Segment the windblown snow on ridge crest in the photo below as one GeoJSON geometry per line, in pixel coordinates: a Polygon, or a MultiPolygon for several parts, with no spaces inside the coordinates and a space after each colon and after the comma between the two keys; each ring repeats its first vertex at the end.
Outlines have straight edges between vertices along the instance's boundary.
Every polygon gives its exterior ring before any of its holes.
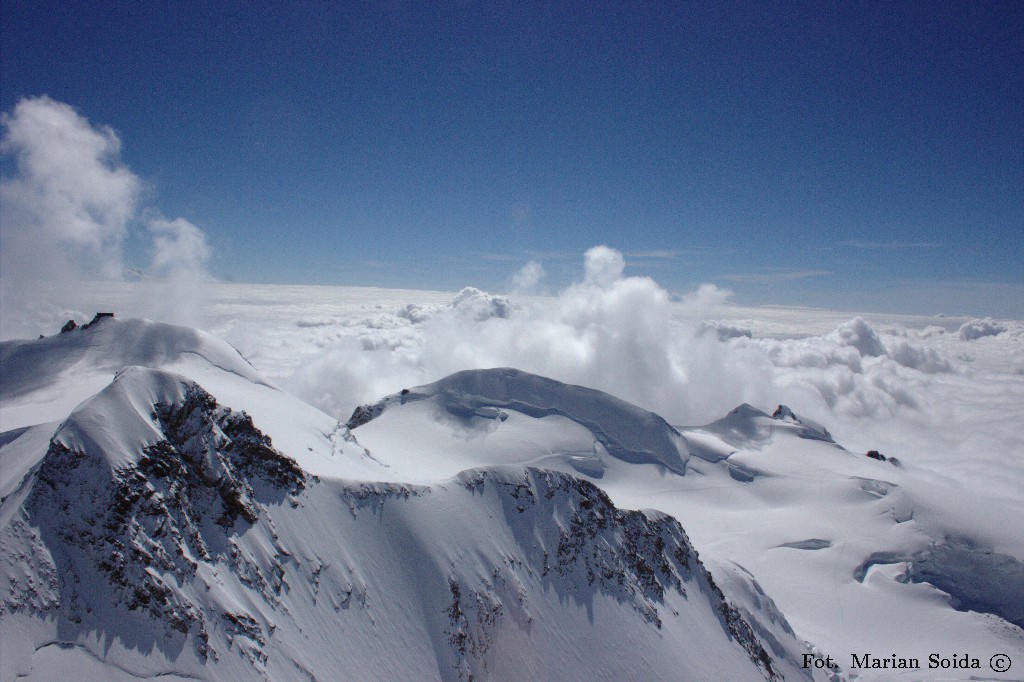
{"type": "Polygon", "coordinates": [[[121,368],[135,365],[189,374],[194,380],[214,368],[260,385],[271,386],[258,371],[229,344],[209,334],[193,328],[138,319],[119,319],[111,317],[97,317],[93,323],[39,339],[0,342],[0,371],[4,379],[0,384],[0,402],[3,408],[5,429],[66,417],[74,406],[101,390],[121,368]]]}

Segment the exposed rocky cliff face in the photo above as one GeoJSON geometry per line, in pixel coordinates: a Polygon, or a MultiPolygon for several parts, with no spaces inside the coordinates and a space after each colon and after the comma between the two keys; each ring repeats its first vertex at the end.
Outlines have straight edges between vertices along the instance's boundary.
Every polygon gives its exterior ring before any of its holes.
{"type": "MultiPolygon", "coordinates": [[[[154,403],[148,421],[161,439],[124,454],[119,466],[111,466],[111,453],[102,452],[94,439],[76,437],[77,445],[67,446],[58,431],[41,463],[25,508],[28,524],[37,530],[55,565],[58,599],[72,622],[79,622],[98,608],[97,599],[158,620],[177,633],[194,637],[199,655],[205,656],[208,636],[203,609],[177,587],[194,580],[200,562],[241,561],[233,539],[259,519],[264,504],[276,504],[303,491],[306,477],[295,461],[272,448],[271,439],[256,428],[249,416],[218,405],[215,399],[196,384],[179,379],[180,392],[175,401],[154,403]],[[83,590],[79,586],[107,585],[102,596],[83,590]]],[[[273,586],[273,576],[259,576],[262,589],[273,586]]]]}

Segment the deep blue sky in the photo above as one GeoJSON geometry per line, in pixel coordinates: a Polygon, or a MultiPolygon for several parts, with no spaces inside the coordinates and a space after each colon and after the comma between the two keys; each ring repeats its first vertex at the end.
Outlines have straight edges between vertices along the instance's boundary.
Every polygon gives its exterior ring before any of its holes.
{"type": "Polygon", "coordinates": [[[847,309],[1024,314],[1024,3],[785,3],[213,2],[2,1],[2,111],[10,111],[21,97],[44,94],[73,106],[93,123],[113,126],[123,141],[122,159],[150,186],[148,201],[170,217],[183,216],[205,230],[216,253],[210,268],[220,277],[252,281],[452,288],[470,284],[499,291],[526,260],[540,259],[555,286],[579,273],[582,251],[601,242],[627,253],[628,274],[647,274],[677,292],[707,281],[736,290],[738,301],[805,304],[847,309]]]}

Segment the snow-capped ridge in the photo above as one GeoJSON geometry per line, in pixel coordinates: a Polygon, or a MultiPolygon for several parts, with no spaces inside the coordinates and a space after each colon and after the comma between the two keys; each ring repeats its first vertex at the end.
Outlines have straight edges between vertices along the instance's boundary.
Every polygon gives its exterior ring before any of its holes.
{"type": "Polygon", "coordinates": [[[71,331],[32,340],[0,342],[0,360],[5,370],[4,397],[21,392],[10,383],[16,379],[24,381],[26,372],[15,372],[19,369],[34,369],[38,379],[54,379],[51,373],[41,371],[52,367],[23,367],[44,353],[48,365],[88,364],[97,368],[107,367],[116,368],[131,365],[158,367],[168,365],[188,355],[199,355],[216,367],[258,382],[264,382],[256,369],[231,346],[220,339],[198,329],[137,318],[117,319],[110,313],[98,313],[92,321],[71,331]]]}
{"type": "MultiPolygon", "coordinates": [[[[233,539],[264,515],[266,505],[278,505],[305,489],[307,476],[294,461],[273,448],[270,438],[257,429],[247,415],[222,406],[197,384],[172,373],[132,366],[121,371],[107,389],[81,405],[56,432],[38,468],[34,485],[24,505],[27,520],[47,547],[52,569],[50,592],[24,605],[39,609],[58,600],[74,623],[115,607],[163,621],[172,640],[189,639],[199,659],[207,658],[209,631],[201,605],[178,588],[195,578],[200,562],[233,561],[233,539]],[[93,592],[78,585],[102,584],[102,603],[93,592]]],[[[273,586],[273,578],[250,573],[250,582],[273,586]]],[[[27,584],[11,593],[36,594],[38,590],[27,584]]],[[[5,603],[5,608],[18,608],[18,601],[5,603]]]]}
{"type": "MultiPolygon", "coordinates": [[[[149,658],[175,662],[168,668],[186,675],[282,674],[296,660],[313,624],[344,618],[348,632],[388,632],[421,648],[403,659],[406,667],[430,645],[441,679],[486,677],[490,666],[509,674],[519,660],[500,639],[510,635],[538,647],[535,633],[565,626],[572,642],[592,629],[607,645],[620,636],[651,651],[667,652],[663,638],[677,642],[683,633],[696,632],[736,679],[778,678],[776,666],[746,618],[725,598],[701,563],[678,521],[662,513],[619,510],[599,487],[567,473],[514,465],[470,470],[430,486],[312,476],[275,447],[247,414],[230,409],[188,377],[158,369],[132,366],[119,369],[110,385],[80,404],[57,428],[22,496],[4,503],[19,506],[0,538],[18,561],[3,564],[6,591],[0,612],[54,619],[71,642],[92,631],[125,652],[150,652],[146,659],[123,653],[125,671],[146,671],[149,658]],[[402,604],[422,602],[413,624],[402,604]]],[[[605,395],[506,370],[501,377],[462,376],[434,386],[455,418],[501,420],[507,405],[556,415],[567,410],[576,420],[617,418],[617,437],[634,446],[649,444],[635,433],[652,425],[674,434],[663,420],[605,395]]],[[[312,663],[316,676],[336,676],[357,653],[353,646],[312,663]]],[[[670,658],[685,669],[701,664],[683,650],[670,658]]],[[[423,400],[427,394],[410,392],[396,400],[423,400]]],[[[553,661],[558,651],[548,646],[542,660],[553,661]]]]}
{"type": "Polygon", "coordinates": [[[175,404],[184,400],[188,384],[181,376],[158,370],[130,365],[119,370],[110,384],[100,392],[82,402],[59,427],[53,437],[54,441],[70,451],[89,452],[104,460],[110,469],[136,463],[143,449],[160,441],[163,437],[154,418],[154,406],[158,404],[175,404]]]}
{"type": "Polygon", "coordinates": [[[678,431],[660,416],[597,390],[563,383],[511,368],[460,371],[431,384],[404,390],[377,403],[358,407],[348,422],[349,428],[355,428],[373,419],[394,406],[435,397],[440,399],[447,413],[461,419],[503,419],[502,410],[516,411],[535,418],[555,415],[565,417],[590,430],[609,455],[627,462],[639,464],[658,464],[678,474],[685,474],[687,452],[678,431]]]}
{"type": "Polygon", "coordinates": [[[788,406],[780,404],[771,415],[747,403],[743,403],[729,412],[725,417],[703,426],[699,430],[716,434],[728,443],[736,447],[743,447],[748,445],[766,441],[779,431],[791,433],[803,439],[820,440],[832,444],[836,443],[827,429],[813,421],[797,415],[788,406]]]}
{"type": "MultiPolygon", "coordinates": [[[[356,499],[353,515],[368,510],[383,517],[385,503],[391,507],[391,518],[400,513],[394,505],[432,505],[437,498],[462,500],[468,492],[477,509],[489,512],[477,524],[456,531],[458,546],[475,541],[469,535],[491,532],[505,548],[497,565],[482,572],[486,579],[472,578],[477,561],[492,566],[496,557],[463,558],[465,565],[452,564],[446,576],[451,597],[445,612],[448,618],[445,630],[460,676],[486,674],[490,649],[500,631],[523,617],[530,626],[537,588],[556,594],[559,602],[585,605],[593,618],[594,602],[609,599],[627,608],[654,633],[676,627],[680,619],[711,616],[727,639],[735,642],[765,679],[778,679],[776,665],[745,616],[725,599],[676,519],[654,510],[631,511],[617,508],[603,490],[583,479],[562,472],[512,465],[467,470],[447,481],[431,486],[347,486],[341,496],[356,499]],[[489,532],[480,528],[493,516],[499,520],[489,532]]],[[[710,646],[720,635],[704,632],[710,646]]]]}
{"type": "Polygon", "coordinates": [[[770,652],[777,665],[788,665],[791,670],[804,671],[802,661],[797,658],[809,649],[810,643],[799,641],[792,627],[778,606],[749,571],[734,561],[719,566],[715,574],[719,576],[718,582],[726,588],[733,606],[751,627],[756,636],[770,652]]]}
{"type": "Polygon", "coordinates": [[[80,328],[74,319],[69,319],[61,328],[59,334],[66,334],[76,330],[77,329],[86,330],[105,320],[114,318],[114,313],[108,312],[97,312],[91,321],[84,324],[80,328]]]}
{"type": "Polygon", "coordinates": [[[141,319],[119,319],[111,317],[97,317],[92,323],[55,335],[32,340],[7,341],[0,343],[0,401],[4,409],[5,428],[28,425],[66,417],[74,406],[93,395],[109,383],[114,373],[127,366],[139,366],[174,371],[198,379],[208,372],[218,370],[260,385],[270,386],[255,368],[227,343],[200,330],[141,319]]]}
{"type": "Polygon", "coordinates": [[[803,427],[796,430],[797,435],[802,438],[806,438],[816,440],[823,440],[827,442],[834,442],[827,428],[805,417],[799,417],[786,405],[780,404],[772,414],[773,419],[779,420],[791,423],[803,427]]]}
{"type": "MultiPolygon", "coordinates": [[[[132,366],[120,370],[107,388],[81,404],[56,431],[51,442],[51,447],[95,458],[111,470],[134,466],[146,466],[147,457],[152,460],[155,452],[174,448],[192,453],[191,466],[201,470],[198,474],[207,483],[220,483],[243,472],[265,477],[287,487],[300,486],[304,474],[294,461],[274,449],[270,438],[259,431],[245,412],[240,413],[218,404],[215,398],[194,382],[174,373],[142,367],[132,366]]],[[[154,465],[154,470],[165,473],[165,467],[154,465]]]]}

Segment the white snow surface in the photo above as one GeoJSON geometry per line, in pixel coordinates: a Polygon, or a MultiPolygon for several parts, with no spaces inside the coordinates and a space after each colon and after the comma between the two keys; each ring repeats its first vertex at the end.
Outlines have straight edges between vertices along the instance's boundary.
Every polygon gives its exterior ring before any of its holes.
{"type": "Polygon", "coordinates": [[[199,376],[217,371],[238,376],[251,383],[266,384],[257,370],[225,342],[199,330],[138,319],[101,318],[89,326],[31,341],[7,341],[0,349],[0,362],[4,367],[3,382],[0,386],[0,428],[4,431],[64,417],[79,403],[109,384],[115,373],[124,367],[134,365],[165,368],[199,376]]]}
{"type": "MultiPolygon", "coordinates": [[[[120,317],[134,305],[127,285],[106,285],[102,304],[84,298],[38,317],[49,335],[75,310],[115,309],[119,317],[84,330],[3,345],[0,390],[0,514],[4,585],[13,585],[0,615],[1,678],[51,679],[72,669],[83,679],[127,679],[158,675],[228,679],[334,679],[341,670],[356,679],[488,679],[679,679],[765,679],[714,616],[714,591],[695,577],[684,599],[668,588],[661,602],[601,592],[575,574],[556,586],[523,533],[552,549],[581,498],[561,489],[553,507],[519,512],[500,491],[549,490],[553,481],[589,481],[619,509],[647,509],[646,519],[677,518],[709,571],[787,679],[800,679],[802,654],[830,655],[841,667],[835,676],[864,679],[1021,679],[1024,502],[1024,321],[857,315],[782,308],[739,309],[714,289],[674,298],[649,281],[605,273],[550,298],[359,289],[218,285],[203,325],[210,333],[120,317]],[[284,494],[253,484],[254,524],[238,518],[230,531],[211,521],[196,524],[211,553],[188,579],[150,567],[181,601],[203,615],[213,655],[203,662],[188,637],[110,597],[111,587],[94,574],[74,602],[59,588],[60,551],[47,549],[47,525],[29,512],[51,440],[103,454],[107,472],[139,463],[140,452],[167,434],[153,418],[153,403],[180,400],[193,381],[236,415],[243,411],[307,476],[304,489],[284,494]],[[967,655],[979,659],[982,670],[852,671],[853,653],[906,657],[967,655]],[[349,430],[344,423],[358,404],[376,405],[372,419],[349,430]],[[1015,663],[1005,674],[988,670],[989,659],[1002,652],[1015,663]],[[453,611],[452,579],[468,597],[453,611]],[[659,630],[643,614],[652,603],[663,625],[659,630]],[[868,449],[881,451],[887,461],[864,457],[868,449]]],[[[86,517],[91,491],[71,507],[86,517]]]]}
{"type": "MultiPolygon", "coordinates": [[[[296,409],[294,399],[208,353],[188,353],[207,362],[184,365],[204,382],[159,367],[127,366],[116,372],[107,387],[83,401],[63,420],[6,432],[0,456],[14,465],[5,479],[0,544],[3,548],[2,679],[43,679],[60,674],[85,679],[177,678],[242,679],[577,679],[727,675],[732,680],[806,676],[794,666],[800,643],[787,631],[772,640],[769,654],[745,616],[726,603],[676,521],[658,512],[620,512],[598,488],[570,474],[492,456],[488,467],[459,467],[428,482],[398,480],[389,464],[362,448],[345,428],[314,408],[296,409]],[[273,442],[253,431],[270,423],[273,442]]],[[[594,438],[598,415],[608,423],[612,446],[648,457],[667,456],[666,443],[628,425],[634,419],[674,433],[663,420],[611,397],[514,372],[533,393],[515,395],[561,413],[549,439],[537,433],[538,445],[594,438]],[[589,419],[590,428],[565,433],[580,418],[589,419]]],[[[118,327],[133,330],[153,323],[106,321],[112,333],[92,340],[98,358],[114,356],[118,327]]],[[[77,348],[76,332],[34,342],[58,357],[77,348]]],[[[61,381],[54,371],[18,395],[33,396],[61,381]]],[[[6,362],[25,362],[27,344],[17,344],[4,355],[6,362]]],[[[165,357],[136,353],[156,366],[165,357]]],[[[175,338],[184,330],[155,326],[175,338]]],[[[504,386],[505,377],[481,385],[504,386]]],[[[478,385],[464,375],[464,388],[478,385]]]]}
{"type": "MultiPolygon", "coordinates": [[[[504,370],[457,375],[383,400],[380,416],[353,431],[359,442],[400,475],[410,476],[468,464],[450,453],[473,453],[482,460],[501,457],[558,469],[591,479],[624,508],[655,507],[680,519],[718,575],[750,575],[788,618],[798,636],[847,664],[852,653],[885,652],[927,661],[929,654],[947,651],[1024,653],[1020,625],[1024,582],[1024,535],[1019,526],[1006,527],[1005,520],[1023,511],[1019,498],[971,498],[956,486],[938,485],[903,466],[853,453],[833,442],[826,429],[782,407],[777,418],[744,404],[706,427],[680,427],[677,443],[686,474],[657,463],[632,462],[611,456],[602,445],[603,435],[570,419],[565,440],[535,440],[546,418],[515,418],[520,383],[533,389],[532,404],[555,405],[558,412],[569,413],[590,391],[504,370]],[[974,599],[962,575],[979,556],[987,571],[981,583],[1004,617],[1014,618],[1015,627],[986,611],[952,609],[974,599]],[[949,594],[929,583],[908,581],[910,567],[934,547],[951,547],[936,570],[963,592],[949,594]],[[484,391],[475,395],[464,390],[469,384],[484,391]]],[[[626,432],[637,417],[634,407],[615,416],[626,432]]],[[[891,670],[873,679],[894,679],[891,670]]],[[[920,679],[921,671],[912,671],[908,679],[920,679]]],[[[871,680],[873,671],[856,671],[871,680]]]]}

